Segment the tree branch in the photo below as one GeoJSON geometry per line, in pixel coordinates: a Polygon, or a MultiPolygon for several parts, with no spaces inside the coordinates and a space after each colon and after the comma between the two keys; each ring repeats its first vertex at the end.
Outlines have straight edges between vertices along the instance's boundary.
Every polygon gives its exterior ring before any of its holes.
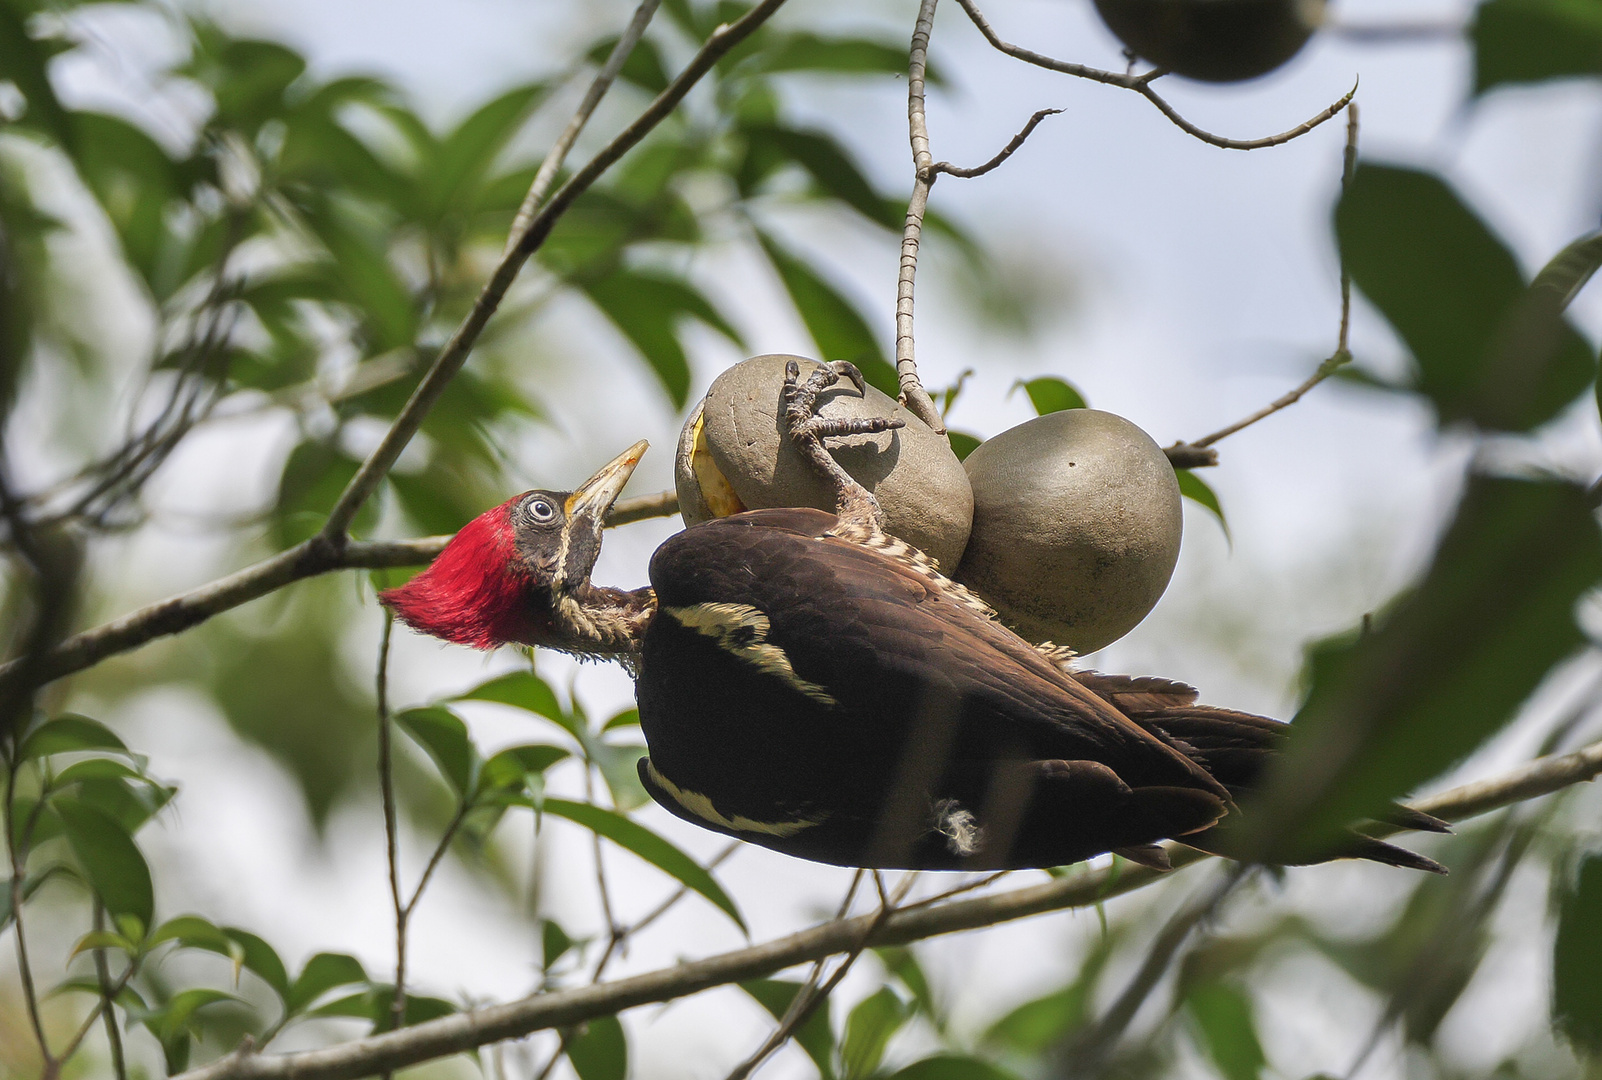
{"type": "MultiPolygon", "coordinates": [[[[92,666],[113,655],[139,647],[159,637],[180,633],[213,617],[300,580],[338,570],[399,568],[425,564],[438,554],[450,539],[447,535],[398,541],[348,542],[337,548],[314,538],[228,576],[136,610],[117,619],[72,636],[41,657],[30,681],[41,685],[92,666]]],[[[606,520],[609,527],[677,513],[677,494],[665,492],[617,502],[606,520]]],[[[0,686],[8,686],[24,672],[21,660],[14,660],[0,666],[0,686]]]]}
{"type": "Polygon", "coordinates": [[[386,433],[344,489],[319,536],[324,542],[337,547],[346,542],[346,531],[360,508],[371,496],[460,368],[527,259],[541,246],[559,219],[605,172],[667,117],[720,58],[750,35],[782,5],[785,0],[763,0],[737,21],[719,26],[685,68],[636,119],[568,180],[534,216],[504,255],[466,317],[451,336],[386,433]]]}
{"type": "Polygon", "coordinates": [[[1139,75],[1118,73],[1060,60],[1006,42],[997,35],[973,0],[956,0],[986,40],[999,51],[1030,64],[1071,76],[1135,91],[1147,99],[1172,122],[1197,139],[1223,149],[1248,150],[1272,147],[1289,141],[1313,129],[1339,113],[1352,100],[1357,87],[1315,117],[1285,132],[1259,139],[1238,140],[1212,134],[1189,122],[1149,85],[1167,71],[1161,68],[1139,75]]]}
{"type": "Polygon", "coordinates": [[[908,104],[909,139],[913,155],[914,183],[905,220],[898,275],[896,314],[896,366],[902,401],[911,412],[939,435],[946,430],[938,409],[922,386],[916,367],[913,326],[915,281],[921,233],[929,192],[935,178],[925,112],[925,91],[928,47],[937,0],[921,0],[909,53],[908,104]]]}
{"type": "MultiPolygon", "coordinates": [[[[829,921],[774,941],[616,981],[543,994],[459,1014],[324,1049],[281,1055],[258,1055],[244,1050],[184,1074],[178,1080],[349,1080],[438,1058],[541,1030],[570,1026],[641,1005],[671,1000],[719,986],[765,976],[788,967],[852,951],[877,915],[829,921]]],[[[1168,876],[1145,867],[1121,865],[1116,875],[1100,869],[996,894],[896,912],[864,940],[866,947],[902,944],[1073,907],[1091,906],[1168,876]]],[[[1602,774],[1602,741],[1571,754],[1537,759],[1502,776],[1462,786],[1414,803],[1415,808],[1453,822],[1556,791],[1602,774]]],[[[1169,853],[1175,869],[1210,857],[1192,849],[1177,847],[1169,853]]]]}
{"type": "Polygon", "coordinates": [[[991,159],[982,165],[971,168],[959,168],[946,161],[935,163],[931,168],[931,174],[946,174],[961,178],[976,178],[993,170],[1005,162],[1015,151],[1019,149],[1042,120],[1049,116],[1061,114],[1064,110],[1056,108],[1045,108],[1035,112],[1023,128],[1010,140],[1006,146],[991,159]]]}

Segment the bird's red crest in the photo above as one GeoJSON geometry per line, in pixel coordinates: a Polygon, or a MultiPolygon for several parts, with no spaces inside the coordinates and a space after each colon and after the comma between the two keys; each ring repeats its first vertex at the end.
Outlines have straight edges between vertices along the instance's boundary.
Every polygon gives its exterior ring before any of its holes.
{"type": "Polygon", "coordinates": [[[516,498],[482,514],[461,529],[427,569],[403,586],[382,592],[378,598],[402,621],[418,631],[455,643],[488,650],[511,641],[531,643],[540,619],[531,602],[528,578],[516,553],[510,514],[516,498]]]}

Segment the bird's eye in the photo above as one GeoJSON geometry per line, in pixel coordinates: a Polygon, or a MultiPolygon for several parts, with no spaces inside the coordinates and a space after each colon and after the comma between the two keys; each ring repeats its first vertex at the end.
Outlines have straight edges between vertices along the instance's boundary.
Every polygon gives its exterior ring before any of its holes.
{"type": "Polygon", "coordinates": [[[543,524],[552,521],[557,514],[551,503],[543,499],[535,499],[526,504],[525,511],[534,522],[543,524]]]}

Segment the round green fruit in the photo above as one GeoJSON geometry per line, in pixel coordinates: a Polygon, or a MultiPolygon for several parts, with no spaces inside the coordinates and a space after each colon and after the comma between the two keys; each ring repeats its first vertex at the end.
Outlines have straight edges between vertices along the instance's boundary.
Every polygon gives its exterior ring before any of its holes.
{"type": "Polygon", "coordinates": [[[1213,82],[1237,82],[1267,74],[1287,62],[1302,48],[1323,19],[1325,0],[1095,0],[1097,9],[1106,25],[1129,49],[1144,60],[1190,78],[1213,82]]]}
{"type": "Polygon", "coordinates": [[[995,607],[1004,622],[1030,641],[1051,641],[1083,653],[1095,651],[1125,635],[1149,613],[1165,590],[1178,560],[1182,530],[1181,497],[1174,471],[1162,449],[1140,427],[1114,414],[1090,409],[1073,409],[1044,415],[998,435],[972,451],[965,463],[974,498],[974,517],[967,548],[954,576],[995,607]]]}
{"type": "MultiPolygon", "coordinates": [[[[833,512],[835,505],[833,491],[818,477],[784,432],[780,417],[786,362],[797,360],[803,382],[818,362],[779,353],[749,358],[720,375],[687,422],[679,442],[675,474],[682,516],[688,525],[749,509],[810,506],[833,512]]],[[[886,516],[886,531],[922,550],[949,571],[961,559],[972,518],[973,501],[966,474],[944,436],[935,433],[893,399],[870,386],[864,394],[844,378],[821,395],[818,414],[826,418],[893,417],[906,421],[902,429],[826,441],[837,462],[877,497],[886,516]]]]}

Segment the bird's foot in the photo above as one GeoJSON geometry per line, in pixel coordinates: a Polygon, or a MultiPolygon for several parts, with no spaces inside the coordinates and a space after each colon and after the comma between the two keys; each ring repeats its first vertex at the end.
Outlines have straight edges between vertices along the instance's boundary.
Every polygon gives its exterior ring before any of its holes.
{"type": "Polygon", "coordinates": [[[836,384],[843,375],[861,391],[866,389],[865,381],[859,369],[849,361],[836,361],[817,367],[802,383],[798,363],[792,360],[787,363],[784,390],[784,415],[787,432],[815,470],[834,490],[837,515],[845,522],[876,532],[883,527],[883,514],[875,497],[837,463],[822,444],[824,438],[878,433],[903,427],[905,420],[891,417],[827,418],[817,415],[818,399],[822,392],[836,384]]]}

